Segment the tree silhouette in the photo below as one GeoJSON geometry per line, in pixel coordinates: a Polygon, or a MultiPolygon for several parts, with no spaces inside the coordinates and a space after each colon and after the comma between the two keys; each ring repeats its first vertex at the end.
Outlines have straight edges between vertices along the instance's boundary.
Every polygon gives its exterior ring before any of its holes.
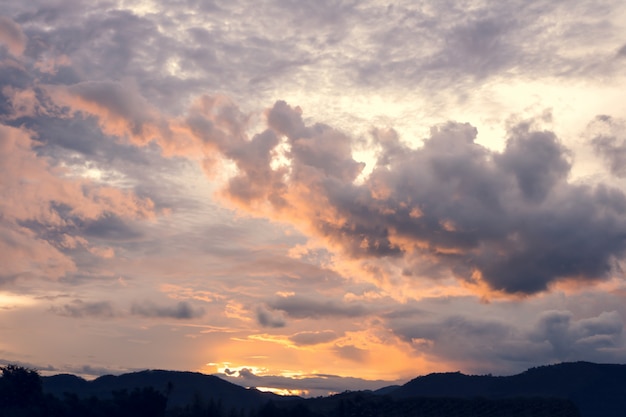
{"type": "Polygon", "coordinates": [[[44,398],[41,379],[37,371],[15,365],[8,365],[0,368],[2,372],[2,378],[0,378],[0,408],[19,407],[24,407],[38,404],[42,404],[44,398]]]}

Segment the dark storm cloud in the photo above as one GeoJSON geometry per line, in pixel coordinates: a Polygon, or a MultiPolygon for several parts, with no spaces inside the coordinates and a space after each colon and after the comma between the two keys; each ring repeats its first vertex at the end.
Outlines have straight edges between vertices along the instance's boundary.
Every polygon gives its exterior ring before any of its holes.
{"type": "Polygon", "coordinates": [[[205,314],[203,308],[195,308],[190,303],[183,301],[178,302],[177,304],[172,306],[156,304],[150,301],[138,302],[133,304],[131,308],[131,314],[151,318],[169,318],[183,320],[201,317],[205,314]]]}

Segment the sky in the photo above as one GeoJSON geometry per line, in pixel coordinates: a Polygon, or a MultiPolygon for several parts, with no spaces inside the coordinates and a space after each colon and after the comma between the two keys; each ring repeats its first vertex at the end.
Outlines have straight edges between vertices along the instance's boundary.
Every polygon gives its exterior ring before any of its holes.
{"type": "Polygon", "coordinates": [[[167,369],[212,373],[237,384],[305,395],[378,388],[433,372],[510,375],[530,367],[566,361],[626,363],[626,284],[623,273],[626,247],[626,3],[617,0],[451,1],[228,0],[124,1],[35,0],[1,2],[0,13],[0,362],[32,366],[45,374],[72,373],[87,377],[145,369],[167,369]]]}

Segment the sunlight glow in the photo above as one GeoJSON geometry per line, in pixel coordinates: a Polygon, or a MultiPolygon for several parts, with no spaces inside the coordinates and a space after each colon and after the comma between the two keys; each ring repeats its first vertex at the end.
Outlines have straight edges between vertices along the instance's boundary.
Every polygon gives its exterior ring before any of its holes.
{"type": "Polygon", "coordinates": [[[37,301],[30,297],[23,295],[19,295],[6,292],[0,292],[0,310],[6,310],[26,306],[37,304],[37,301]]]}
{"type": "Polygon", "coordinates": [[[308,396],[309,392],[308,390],[290,389],[277,388],[267,387],[253,387],[258,390],[264,392],[270,392],[278,395],[285,396],[308,396]]]}

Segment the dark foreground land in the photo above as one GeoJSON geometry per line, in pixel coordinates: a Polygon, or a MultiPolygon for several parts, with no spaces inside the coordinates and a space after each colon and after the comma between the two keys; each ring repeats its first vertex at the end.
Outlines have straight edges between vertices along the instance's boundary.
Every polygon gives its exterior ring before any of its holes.
{"type": "Polygon", "coordinates": [[[621,417],[626,415],[626,365],[615,365],[578,362],[533,368],[518,375],[503,377],[465,375],[460,373],[440,373],[419,377],[400,387],[386,387],[374,392],[368,391],[346,392],[331,396],[306,399],[298,397],[283,397],[237,386],[214,376],[188,372],[158,371],[145,371],[115,376],[107,375],[90,382],[72,375],[41,377],[36,371],[13,365],[3,367],[0,379],[0,417],[102,417],[106,416],[127,417],[278,417],[305,416],[316,417],[381,416],[450,417],[454,416],[473,417],[527,416],[540,417],[621,417]]]}

